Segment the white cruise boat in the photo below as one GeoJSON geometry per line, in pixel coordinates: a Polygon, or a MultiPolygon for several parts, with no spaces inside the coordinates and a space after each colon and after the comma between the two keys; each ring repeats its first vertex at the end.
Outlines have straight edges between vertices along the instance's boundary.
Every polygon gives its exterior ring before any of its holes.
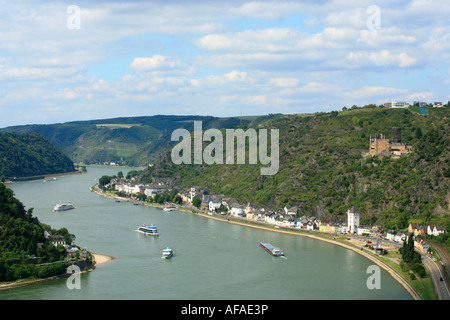
{"type": "Polygon", "coordinates": [[[144,234],[149,235],[159,235],[158,231],[156,226],[152,225],[147,225],[143,224],[135,231],[137,231],[144,234]]]}
{"type": "Polygon", "coordinates": [[[162,258],[164,259],[171,258],[173,255],[173,251],[172,249],[167,247],[167,248],[163,250],[162,254],[162,258]]]}
{"type": "Polygon", "coordinates": [[[75,207],[74,205],[70,203],[65,203],[67,204],[59,204],[55,205],[55,208],[54,206],[53,211],[64,211],[68,210],[75,209],[75,207]]]}
{"type": "Polygon", "coordinates": [[[177,206],[172,204],[166,204],[163,210],[167,212],[171,211],[176,210],[177,206]]]}

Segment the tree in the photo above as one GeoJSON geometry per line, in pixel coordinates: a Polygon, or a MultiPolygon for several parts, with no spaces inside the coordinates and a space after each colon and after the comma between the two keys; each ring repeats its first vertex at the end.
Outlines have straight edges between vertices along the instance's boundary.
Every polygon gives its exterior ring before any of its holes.
{"type": "Polygon", "coordinates": [[[156,199],[155,202],[159,203],[160,204],[164,203],[165,201],[163,196],[160,196],[157,201],[156,199]]]}
{"type": "Polygon", "coordinates": [[[408,264],[422,263],[421,262],[421,258],[419,253],[414,250],[414,239],[412,235],[409,235],[408,240],[404,239],[403,247],[399,250],[402,256],[403,261],[408,264]]]}
{"type": "Polygon", "coordinates": [[[199,208],[201,204],[201,199],[199,197],[195,196],[192,201],[192,203],[195,207],[199,208]]]}
{"type": "Polygon", "coordinates": [[[117,175],[118,178],[121,179],[124,177],[123,172],[121,171],[119,171],[117,175]]]}
{"type": "Polygon", "coordinates": [[[178,193],[177,189],[173,188],[170,193],[170,201],[176,202],[175,201],[176,196],[177,198],[178,193]]]}
{"type": "Polygon", "coordinates": [[[99,179],[99,186],[102,187],[103,187],[110,182],[111,178],[112,177],[108,176],[105,175],[103,176],[99,179]]]}
{"type": "Polygon", "coordinates": [[[415,135],[416,139],[421,139],[422,135],[422,131],[421,131],[420,127],[417,127],[415,131],[415,135]]]}
{"type": "Polygon", "coordinates": [[[182,197],[180,195],[176,195],[173,200],[174,203],[178,204],[182,204],[182,197]]]}
{"type": "Polygon", "coordinates": [[[138,194],[137,197],[138,200],[141,201],[146,201],[147,197],[145,194],[138,194]]]}

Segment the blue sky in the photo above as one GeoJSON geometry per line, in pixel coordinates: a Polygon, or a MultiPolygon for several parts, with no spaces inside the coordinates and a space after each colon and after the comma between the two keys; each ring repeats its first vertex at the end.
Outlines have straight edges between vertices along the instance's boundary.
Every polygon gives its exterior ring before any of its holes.
{"type": "Polygon", "coordinates": [[[128,116],[163,114],[191,114],[221,116],[254,115],[273,113],[297,113],[338,110],[344,106],[361,105],[397,100],[404,101],[447,102],[450,98],[450,2],[434,0],[380,1],[333,0],[311,1],[73,1],[0,1],[0,127],[36,123],[51,123],[128,116]],[[68,11],[69,5],[75,5],[79,12],[68,11]]]}

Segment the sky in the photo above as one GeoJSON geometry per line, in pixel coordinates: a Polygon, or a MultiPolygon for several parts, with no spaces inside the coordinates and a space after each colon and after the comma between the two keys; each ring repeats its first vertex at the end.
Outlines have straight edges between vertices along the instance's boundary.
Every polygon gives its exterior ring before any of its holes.
{"type": "Polygon", "coordinates": [[[60,123],[69,121],[163,114],[176,115],[248,116],[275,113],[291,114],[338,110],[354,105],[381,104],[388,101],[403,101],[448,102],[450,95],[450,1],[432,0],[381,0],[223,1],[205,0],[189,1],[83,1],[0,1],[0,128],[15,125],[60,123]]]}

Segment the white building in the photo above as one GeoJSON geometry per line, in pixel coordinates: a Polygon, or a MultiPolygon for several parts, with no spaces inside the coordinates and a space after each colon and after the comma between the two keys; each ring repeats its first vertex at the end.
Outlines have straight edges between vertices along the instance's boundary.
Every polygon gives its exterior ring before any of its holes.
{"type": "Polygon", "coordinates": [[[209,204],[209,211],[215,212],[214,211],[217,209],[222,205],[222,201],[221,198],[212,196],[210,199],[209,204]]]}
{"type": "Polygon", "coordinates": [[[242,206],[232,206],[230,210],[230,214],[236,216],[243,216],[244,212],[244,210],[242,206]]]}
{"type": "Polygon", "coordinates": [[[359,211],[354,207],[356,206],[352,206],[347,212],[348,220],[348,233],[352,234],[356,232],[358,227],[359,227],[360,221],[360,215],[359,211]]]}
{"type": "Polygon", "coordinates": [[[309,230],[316,230],[318,228],[316,222],[314,221],[309,221],[306,226],[306,229],[309,230]]]}
{"type": "Polygon", "coordinates": [[[427,234],[429,235],[438,236],[445,233],[445,229],[443,227],[435,225],[428,225],[427,228],[427,234]]]}
{"type": "Polygon", "coordinates": [[[395,239],[395,235],[397,234],[392,231],[390,231],[386,233],[385,239],[390,241],[394,241],[395,239]]]}
{"type": "Polygon", "coordinates": [[[402,233],[397,233],[396,235],[395,233],[394,240],[394,241],[399,243],[403,242],[406,237],[406,235],[402,233]]]}
{"type": "Polygon", "coordinates": [[[371,233],[371,229],[369,227],[365,226],[361,226],[357,227],[357,234],[362,236],[363,235],[370,235],[371,233]]]}
{"type": "Polygon", "coordinates": [[[388,102],[384,103],[384,107],[391,108],[405,108],[409,107],[409,103],[401,101],[394,101],[392,102],[388,102]]]}
{"type": "Polygon", "coordinates": [[[196,195],[196,192],[195,187],[191,187],[190,194],[190,203],[192,203],[193,199],[196,195]]]}

